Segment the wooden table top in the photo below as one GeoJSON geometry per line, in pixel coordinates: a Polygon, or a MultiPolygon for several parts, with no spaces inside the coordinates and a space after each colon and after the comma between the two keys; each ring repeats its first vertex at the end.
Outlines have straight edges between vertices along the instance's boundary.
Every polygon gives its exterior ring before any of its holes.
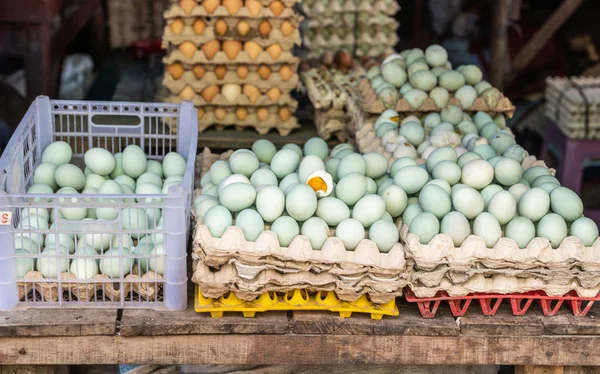
{"type": "Polygon", "coordinates": [[[345,320],[333,312],[275,312],[257,313],[256,318],[245,318],[238,314],[226,314],[222,319],[212,319],[209,314],[194,313],[192,306],[183,312],[160,312],[144,310],[22,310],[0,313],[0,364],[53,365],[138,363],[173,364],[343,364],[354,363],[377,364],[445,364],[584,365],[600,365],[600,306],[595,305],[587,317],[574,317],[566,307],[553,317],[544,317],[539,306],[532,306],[527,315],[520,317],[511,314],[509,305],[503,305],[494,317],[482,316],[478,306],[473,304],[465,317],[453,318],[447,306],[441,307],[434,319],[422,319],[416,306],[400,300],[398,317],[384,316],[383,320],[371,320],[369,316],[356,314],[345,320]]]}

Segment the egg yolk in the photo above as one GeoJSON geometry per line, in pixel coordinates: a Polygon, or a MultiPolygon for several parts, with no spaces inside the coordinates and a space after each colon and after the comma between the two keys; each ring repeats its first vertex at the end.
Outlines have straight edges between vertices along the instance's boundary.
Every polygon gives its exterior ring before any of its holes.
{"type": "Polygon", "coordinates": [[[390,120],[393,122],[397,122],[399,121],[399,117],[397,116],[392,116],[394,117],[390,117],[390,120]]]}
{"type": "Polygon", "coordinates": [[[314,177],[307,181],[307,183],[315,192],[320,191],[328,192],[327,191],[327,185],[325,181],[320,177],[314,177]]]}

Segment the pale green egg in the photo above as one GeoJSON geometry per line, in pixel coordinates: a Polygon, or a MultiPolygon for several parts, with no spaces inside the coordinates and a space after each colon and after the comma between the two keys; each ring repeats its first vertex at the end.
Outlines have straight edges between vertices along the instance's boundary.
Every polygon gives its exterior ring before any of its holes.
{"type": "Polygon", "coordinates": [[[229,163],[223,160],[218,160],[213,163],[210,168],[210,179],[214,185],[218,185],[223,180],[229,176],[233,174],[229,165],[229,163]]]}
{"type": "Polygon", "coordinates": [[[162,178],[157,175],[158,174],[148,172],[144,172],[140,177],[138,177],[136,184],[140,184],[149,183],[153,184],[160,188],[164,187],[163,186],[163,183],[162,178]]]}
{"type": "MultiPolygon", "coordinates": [[[[86,244],[91,247],[98,251],[105,249],[110,247],[111,239],[111,234],[107,233],[85,233],[81,240],[86,244]]],[[[92,225],[91,228],[98,229],[104,226],[98,221],[98,226],[92,225]]]]}
{"type": "Polygon", "coordinates": [[[29,271],[33,271],[35,266],[33,257],[24,257],[32,253],[22,248],[17,248],[14,253],[15,263],[16,274],[17,278],[24,278],[29,271]]]}
{"type": "Polygon", "coordinates": [[[450,147],[442,147],[435,150],[428,156],[426,161],[427,171],[432,172],[434,168],[439,162],[444,161],[450,161],[456,163],[457,159],[457,155],[455,150],[450,147]]]}
{"type": "Polygon", "coordinates": [[[550,206],[550,196],[546,191],[538,187],[534,187],[525,192],[521,197],[518,204],[518,214],[527,218],[534,222],[539,221],[542,217],[548,213],[550,206]]]}
{"type": "MultiPolygon", "coordinates": [[[[122,228],[126,230],[147,230],[149,226],[148,217],[147,213],[144,209],[134,208],[122,208],[121,214],[122,228]]],[[[147,234],[144,233],[134,232],[128,234],[134,239],[139,239],[147,234]]]]}
{"type": "Polygon", "coordinates": [[[162,243],[158,243],[154,248],[151,253],[152,257],[149,262],[149,269],[156,273],[163,275],[165,271],[166,265],[166,251],[162,243]]]}
{"type": "Polygon", "coordinates": [[[295,172],[299,165],[300,161],[300,157],[297,152],[291,149],[282,149],[276,153],[271,161],[270,168],[279,179],[283,178],[289,174],[295,172]]]}
{"type": "Polygon", "coordinates": [[[229,160],[229,164],[231,169],[234,174],[241,174],[247,177],[249,177],[258,169],[259,165],[259,161],[255,154],[245,149],[244,152],[238,152],[242,150],[238,150],[232,154],[229,160]]]}
{"type": "Polygon", "coordinates": [[[585,217],[581,217],[576,220],[571,224],[570,229],[570,235],[577,237],[582,241],[583,245],[587,247],[591,247],[594,243],[598,237],[599,233],[598,228],[595,222],[589,218],[585,217]]]}
{"type": "Polygon", "coordinates": [[[93,173],[104,176],[110,174],[114,171],[116,164],[114,157],[110,152],[105,149],[101,148],[91,148],[85,152],[84,157],[84,162],[86,167],[90,169],[93,173]]]}
{"type": "Polygon", "coordinates": [[[418,214],[414,217],[410,223],[409,228],[409,233],[412,233],[418,236],[421,244],[428,244],[432,240],[435,235],[439,234],[440,226],[439,221],[436,216],[431,213],[427,212],[423,212],[418,214]]]}
{"type": "Polygon", "coordinates": [[[399,131],[399,135],[404,136],[412,145],[416,147],[420,145],[425,139],[425,133],[423,127],[419,123],[415,122],[407,122],[401,126],[399,131]]]}
{"type": "Polygon", "coordinates": [[[402,86],[406,82],[407,78],[407,74],[404,68],[403,68],[397,64],[393,63],[385,63],[381,68],[382,76],[385,81],[390,82],[394,86],[398,88],[402,86]]]}
{"type": "Polygon", "coordinates": [[[452,191],[452,203],[455,210],[463,214],[468,219],[473,219],[483,212],[484,208],[484,200],[480,193],[471,187],[467,186],[463,186],[452,191]]]}
{"type": "Polygon", "coordinates": [[[151,173],[156,175],[160,178],[162,179],[164,175],[163,173],[163,169],[161,163],[155,160],[148,160],[147,163],[146,169],[146,173],[151,173]]]}
{"type": "Polygon", "coordinates": [[[430,184],[423,187],[419,194],[419,203],[424,211],[434,214],[439,219],[443,218],[448,213],[449,213],[452,207],[452,203],[449,195],[444,189],[434,184],[430,184]]]}
{"type": "Polygon", "coordinates": [[[250,181],[253,186],[257,188],[263,185],[272,185],[277,186],[279,182],[275,174],[269,169],[259,169],[254,172],[250,178],[250,181]]]}
{"type": "Polygon", "coordinates": [[[314,171],[319,170],[324,170],[325,166],[321,158],[315,155],[306,155],[300,163],[298,171],[299,178],[301,182],[306,182],[308,178],[314,171]]]}
{"type": "Polygon", "coordinates": [[[258,190],[256,197],[256,208],[258,212],[266,222],[273,222],[282,215],[285,208],[285,197],[283,191],[275,185],[265,185],[258,190]]]}
{"type": "MultiPolygon", "coordinates": [[[[233,174],[221,181],[217,187],[217,192],[220,196],[222,192],[225,187],[231,184],[236,183],[242,183],[251,184],[249,179],[245,176],[241,174],[233,174]]],[[[209,192],[209,188],[205,190],[209,192]]],[[[206,191],[205,194],[207,193],[206,191]]]]}
{"type": "MultiPolygon", "coordinates": [[[[58,244],[62,246],[67,249],[70,254],[74,253],[75,249],[75,243],[72,237],[67,234],[63,233],[58,233],[58,244]]],[[[56,235],[55,233],[50,233],[46,235],[45,244],[47,246],[52,246],[57,244],[56,235]]]]}
{"type": "Polygon", "coordinates": [[[534,166],[524,171],[523,175],[523,179],[527,181],[530,185],[537,177],[544,175],[551,175],[550,171],[548,168],[541,166],[534,166]]]}
{"type": "Polygon", "coordinates": [[[367,189],[366,194],[376,194],[378,188],[376,182],[371,178],[365,177],[365,178],[367,182],[367,189]]]}
{"type": "Polygon", "coordinates": [[[121,245],[125,248],[129,248],[134,247],[134,243],[133,240],[129,234],[123,233],[117,233],[119,234],[115,234],[112,236],[111,245],[112,247],[119,248],[121,245]]]}
{"type": "Polygon", "coordinates": [[[46,162],[54,164],[58,166],[70,163],[72,156],[72,152],[71,148],[69,144],[63,141],[55,141],[46,147],[42,155],[42,162],[46,163],[46,162]]]}
{"type": "Polygon", "coordinates": [[[221,205],[218,205],[208,209],[204,217],[204,223],[209,230],[212,236],[216,238],[220,238],[228,227],[232,226],[233,221],[232,216],[229,210],[225,207],[221,205]]]}
{"type": "Polygon", "coordinates": [[[220,204],[228,209],[232,212],[238,212],[251,206],[255,202],[256,196],[256,191],[255,187],[248,183],[236,182],[224,187],[219,195],[219,200],[220,204]]]}
{"type": "Polygon", "coordinates": [[[301,159],[303,156],[303,151],[301,147],[296,144],[290,143],[283,145],[282,149],[288,149],[294,151],[301,159]]]}
{"type": "Polygon", "coordinates": [[[124,173],[134,179],[138,177],[144,173],[146,169],[147,165],[147,161],[146,156],[144,152],[139,146],[135,145],[129,145],[124,149],[122,159],[122,164],[124,173]]]}
{"type": "Polygon", "coordinates": [[[195,211],[197,216],[201,219],[203,219],[207,211],[214,206],[219,205],[219,202],[217,198],[212,196],[205,196],[206,198],[194,204],[195,211]]]}
{"type": "Polygon", "coordinates": [[[307,185],[299,182],[298,184],[294,185],[287,195],[285,204],[287,213],[293,218],[300,222],[304,221],[309,218],[315,213],[317,206],[317,198],[315,193],[312,188],[307,185]]]}
{"type": "Polygon", "coordinates": [[[440,132],[449,131],[454,132],[454,125],[448,122],[441,122],[441,123],[435,126],[431,131],[429,135],[432,136],[440,132]]]}
{"type": "Polygon", "coordinates": [[[100,259],[99,269],[101,274],[105,275],[111,278],[119,278],[122,276],[128,275],[131,271],[134,262],[133,258],[128,258],[124,256],[131,256],[131,251],[125,248],[121,249],[114,248],[116,249],[111,249],[104,252],[104,256],[100,259]]]}
{"type": "Polygon", "coordinates": [[[58,166],[55,164],[47,162],[49,163],[42,163],[35,168],[34,175],[34,184],[44,184],[50,186],[54,191],[58,186],[55,180],[55,173],[58,166]]]}
{"type": "Polygon", "coordinates": [[[377,190],[377,194],[380,195],[381,195],[384,189],[391,185],[394,185],[394,183],[393,179],[387,179],[378,186],[377,190]]]}
{"type": "Polygon", "coordinates": [[[366,229],[382,216],[386,208],[386,205],[384,200],[381,196],[377,195],[367,195],[358,200],[358,201],[353,208],[352,214],[352,218],[358,220],[366,229]]]}
{"type": "Polygon", "coordinates": [[[149,228],[153,229],[154,228],[158,225],[158,221],[162,216],[162,212],[160,208],[147,208],[145,209],[149,219],[149,228]]]}
{"type": "Polygon", "coordinates": [[[361,174],[357,173],[351,173],[346,175],[340,179],[336,186],[336,196],[342,201],[349,206],[353,206],[356,202],[366,194],[367,190],[367,181],[365,177],[361,174]]]}
{"type": "Polygon", "coordinates": [[[487,207],[487,211],[493,215],[498,221],[500,225],[504,225],[508,223],[515,216],[517,209],[517,204],[514,198],[510,192],[506,191],[499,191],[492,196],[487,207]]]}
{"type": "MultiPolygon", "coordinates": [[[[110,179],[114,179],[119,176],[125,174],[123,168],[123,153],[119,152],[113,155],[115,163],[114,169],[113,170],[110,174],[110,179]]],[[[162,173],[161,171],[161,175],[162,177],[162,173]]],[[[161,169],[162,171],[162,166],[161,169]]]]}
{"type": "Polygon", "coordinates": [[[575,221],[583,215],[583,204],[581,198],[573,191],[565,187],[558,187],[553,189],[550,195],[551,208],[553,212],[559,214],[564,219],[569,222],[575,221]]]}
{"type": "MultiPolygon", "coordinates": [[[[162,189],[156,185],[149,183],[138,184],[136,185],[135,194],[138,195],[162,195],[162,189]]],[[[138,202],[156,202],[160,203],[164,200],[161,198],[137,197],[136,200],[138,202]]]]}
{"type": "Polygon", "coordinates": [[[26,216],[37,215],[42,217],[47,221],[49,221],[50,215],[49,211],[47,208],[35,207],[36,208],[32,207],[28,208],[22,208],[21,210],[21,214],[20,216],[22,221],[26,216]]]}
{"type": "Polygon", "coordinates": [[[441,221],[440,232],[449,235],[452,239],[455,246],[459,247],[463,242],[471,233],[469,223],[466,217],[461,213],[456,211],[452,211],[445,215],[441,221]]]}
{"type": "Polygon", "coordinates": [[[55,173],[55,180],[57,185],[62,188],[65,187],[70,187],[76,190],[82,189],[85,185],[85,177],[82,171],[77,166],[70,164],[64,164],[57,167],[55,173]]]}
{"type": "Polygon", "coordinates": [[[496,180],[505,186],[509,187],[517,183],[521,179],[522,175],[522,168],[520,163],[515,160],[511,158],[503,158],[499,160],[494,169],[495,176],[496,180]]]}
{"type": "MultiPolygon", "coordinates": [[[[354,149],[352,145],[348,143],[341,143],[332,148],[331,153],[331,157],[336,157],[336,156],[340,151],[344,150],[348,150],[353,151],[353,148],[354,149]]],[[[390,111],[394,113],[390,116],[398,116],[398,113],[394,111],[390,111]]],[[[387,112],[388,114],[388,110],[386,110],[381,116],[385,116],[387,112]]],[[[380,121],[378,120],[383,118],[381,117],[376,121],[380,121]]]]}
{"type": "Polygon", "coordinates": [[[355,219],[350,218],[344,220],[337,225],[335,232],[335,236],[339,238],[343,241],[346,250],[353,251],[357,247],[361,240],[365,239],[365,231],[363,225],[359,221],[355,219]]]}
{"type": "Polygon", "coordinates": [[[485,210],[486,210],[491,199],[497,192],[505,190],[499,185],[495,184],[491,184],[489,185],[480,191],[482,198],[483,196],[485,210]]]}
{"type": "Polygon", "coordinates": [[[484,125],[488,123],[493,122],[493,120],[486,112],[478,111],[473,118],[474,122],[479,129],[483,127],[484,125]]]}
{"type": "Polygon", "coordinates": [[[77,279],[86,279],[90,280],[94,278],[94,276],[98,274],[98,265],[95,259],[91,258],[75,258],[71,263],[69,270],[77,279]]]}
{"type": "Polygon", "coordinates": [[[465,85],[458,89],[455,93],[454,97],[458,99],[462,108],[468,109],[472,107],[474,103],[478,96],[478,95],[473,86],[465,85]]]}
{"type": "Polygon", "coordinates": [[[436,126],[442,122],[441,117],[439,113],[430,113],[425,117],[423,121],[423,125],[426,131],[431,131],[436,126]]]}
{"type": "Polygon", "coordinates": [[[380,252],[387,253],[399,240],[399,232],[394,223],[384,220],[378,220],[373,223],[369,229],[368,235],[370,240],[374,241],[378,248],[380,252]]]}
{"type": "Polygon", "coordinates": [[[531,187],[538,187],[545,183],[553,183],[560,186],[560,181],[558,181],[558,179],[553,176],[549,175],[541,175],[533,180],[533,182],[531,182],[531,187]]]}
{"type": "Polygon", "coordinates": [[[313,137],[306,141],[303,148],[303,152],[305,156],[312,155],[316,156],[322,160],[326,158],[329,152],[329,148],[326,142],[322,139],[318,137],[313,137]]]}
{"type": "Polygon", "coordinates": [[[478,134],[478,130],[476,125],[472,122],[467,120],[464,120],[459,123],[456,127],[462,135],[470,133],[477,134],[478,134]]]}
{"type": "Polygon", "coordinates": [[[493,248],[502,235],[502,233],[500,225],[496,218],[490,213],[484,212],[478,215],[475,219],[473,223],[473,234],[483,238],[487,248],[493,248]]]}
{"type": "Polygon", "coordinates": [[[264,230],[264,222],[261,216],[257,211],[250,209],[244,209],[236,215],[235,226],[242,228],[246,240],[251,241],[255,241],[258,237],[264,230]]]}
{"type": "Polygon", "coordinates": [[[425,186],[432,184],[436,185],[440,187],[449,195],[451,195],[452,188],[448,182],[442,179],[433,179],[428,182],[427,182],[425,186]]]}
{"type": "Polygon", "coordinates": [[[526,151],[520,146],[516,144],[509,146],[504,152],[502,156],[507,157],[514,159],[518,162],[521,163],[524,159],[526,156],[526,151]]]}
{"type": "Polygon", "coordinates": [[[498,129],[497,125],[493,122],[488,122],[481,127],[479,133],[481,137],[488,139],[492,137],[497,133],[498,129]]]}
{"type": "Polygon", "coordinates": [[[515,240],[520,249],[526,248],[530,241],[534,239],[536,232],[534,224],[528,218],[519,216],[514,218],[507,224],[505,232],[505,237],[515,240]]]}
{"type": "Polygon", "coordinates": [[[412,109],[416,109],[420,108],[428,97],[428,95],[426,92],[419,89],[413,88],[404,94],[404,98],[409,105],[412,109]]]}
{"type": "Polygon", "coordinates": [[[545,182],[547,183],[542,183],[539,187],[543,189],[550,194],[555,188],[560,187],[559,185],[551,182],[545,182]]]}
{"type": "MultiPolygon", "coordinates": [[[[443,122],[447,122],[453,125],[457,125],[461,121],[463,120],[463,112],[461,108],[455,105],[450,105],[443,109],[441,113],[441,118],[443,122]]],[[[448,91],[453,92],[454,90],[449,89],[445,87],[448,91]]]]}
{"type": "Polygon", "coordinates": [[[393,163],[390,170],[390,175],[393,177],[397,171],[404,167],[409,166],[415,166],[417,165],[415,159],[414,159],[410,157],[403,157],[396,159],[393,163]]]}
{"type": "Polygon", "coordinates": [[[415,88],[428,92],[432,90],[436,86],[437,82],[437,77],[432,73],[428,70],[420,70],[410,74],[409,79],[411,85],[415,88]]]}
{"type": "MultiPolygon", "coordinates": [[[[87,208],[77,207],[78,199],[76,198],[70,198],[68,199],[62,197],[58,199],[59,211],[65,219],[70,220],[81,220],[87,216],[87,208]],[[68,205],[73,207],[61,207],[61,205],[68,205]]],[[[62,188],[55,193],[60,194],[67,194],[78,195],[78,192],[74,189],[70,187],[62,188]]]]}
{"type": "Polygon", "coordinates": [[[337,170],[337,176],[341,179],[345,176],[352,173],[358,173],[362,175],[366,174],[367,163],[366,162],[362,155],[356,153],[352,153],[347,155],[342,158],[337,170]]]}
{"type": "Polygon", "coordinates": [[[445,67],[435,67],[431,69],[431,71],[435,76],[439,78],[443,73],[449,70],[445,67]]]}
{"type": "Polygon", "coordinates": [[[60,274],[60,273],[68,271],[69,265],[69,259],[62,256],[68,255],[68,250],[61,246],[56,247],[47,247],[41,253],[36,262],[36,269],[42,274],[44,278],[57,278],[60,274]]]}
{"type": "Polygon", "coordinates": [[[287,188],[292,185],[296,183],[299,183],[300,181],[298,173],[291,173],[293,174],[289,174],[282,179],[279,184],[279,188],[283,191],[286,191],[287,188]]]}
{"type": "Polygon", "coordinates": [[[390,214],[386,210],[380,219],[383,220],[385,220],[390,222],[394,222],[394,220],[390,214]]]}
{"type": "Polygon", "coordinates": [[[515,199],[516,203],[518,204],[522,195],[527,191],[531,188],[530,187],[526,185],[521,183],[518,183],[510,187],[508,191],[512,194],[515,199]]]}
{"type": "Polygon", "coordinates": [[[274,144],[268,140],[264,139],[258,139],[253,143],[251,148],[254,153],[260,161],[269,164],[277,151],[274,144]]]}
{"type": "Polygon", "coordinates": [[[185,174],[186,166],[186,161],[181,155],[176,152],[168,152],[162,161],[162,169],[164,177],[167,178],[171,176],[182,176],[185,174]]]}
{"type": "Polygon", "coordinates": [[[135,180],[132,178],[126,175],[120,175],[115,178],[114,181],[121,185],[121,186],[126,185],[132,189],[135,190],[136,184],[135,180]]]}
{"type": "Polygon", "coordinates": [[[27,236],[16,236],[14,239],[14,245],[15,249],[23,249],[31,253],[39,253],[40,251],[40,246],[31,238],[27,236]]]}
{"type": "Polygon", "coordinates": [[[98,193],[101,194],[113,194],[117,195],[119,194],[123,194],[123,190],[121,185],[115,181],[111,180],[105,180],[98,188],[98,193]]]}
{"type": "Polygon", "coordinates": [[[155,246],[153,243],[144,242],[142,243],[138,243],[138,246],[133,249],[132,254],[136,257],[135,261],[145,273],[149,270],[150,257],[155,246]]]}
{"type": "Polygon", "coordinates": [[[404,212],[402,216],[402,222],[407,225],[409,225],[412,221],[418,214],[423,213],[423,209],[418,202],[418,200],[412,204],[409,198],[409,200],[408,205],[404,212]]]}
{"type": "Polygon", "coordinates": [[[333,157],[340,159],[340,160],[347,155],[355,153],[352,149],[343,149],[336,153],[337,154],[333,157]]]}
{"type": "Polygon", "coordinates": [[[419,192],[428,181],[429,177],[427,171],[422,168],[418,166],[407,166],[399,170],[398,170],[394,176],[394,184],[399,186],[408,194],[413,194],[419,192]]]}
{"type": "MultiPolygon", "coordinates": [[[[27,193],[28,194],[52,194],[55,192],[54,191],[51,186],[44,184],[35,184],[28,188],[27,193]]],[[[38,198],[34,198],[33,201],[39,201],[42,199],[38,198]]],[[[51,201],[51,198],[45,200],[50,201],[51,201]]]]}
{"type": "Polygon", "coordinates": [[[498,162],[504,158],[501,156],[494,156],[490,158],[487,161],[495,168],[498,162]]]}
{"type": "Polygon", "coordinates": [[[350,210],[344,202],[338,198],[332,197],[326,197],[318,200],[317,207],[315,214],[318,217],[322,219],[330,226],[335,226],[339,224],[342,220],[350,218],[350,210]]]}
{"type": "Polygon", "coordinates": [[[332,176],[333,180],[336,184],[339,180],[339,179],[337,175],[337,168],[338,168],[341,161],[340,159],[335,158],[331,158],[325,162],[325,171],[332,176]]]}
{"type": "Polygon", "coordinates": [[[307,236],[309,239],[313,250],[320,250],[329,236],[329,227],[327,223],[322,219],[318,217],[311,217],[302,224],[301,230],[301,234],[307,236]]]}
{"type": "Polygon", "coordinates": [[[462,74],[454,70],[448,70],[444,72],[439,76],[439,86],[440,86],[446,89],[450,92],[454,92],[465,84],[465,80],[462,74]]]}
{"type": "Polygon", "coordinates": [[[432,171],[432,177],[436,179],[440,179],[449,183],[447,184],[453,185],[459,182],[462,174],[461,169],[456,162],[448,160],[444,160],[437,163],[432,171]]]}
{"type": "Polygon", "coordinates": [[[104,177],[100,175],[96,174],[89,174],[86,178],[84,189],[85,190],[92,188],[98,189],[105,181],[104,177]]]}
{"type": "Polygon", "coordinates": [[[481,156],[483,160],[487,160],[497,155],[496,154],[496,153],[492,147],[488,144],[482,144],[475,146],[473,149],[473,151],[481,156]]]}
{"type": "Polygon", "coordinates": [[[287,216],[283,216],[276,219],[271,226],[271,231],[276,232],[279,242],[280,246],[285,247],[289,246],[293,239],[300,233],[300,229],[298,223],[291,217],[287,216]]]}
{"type": "Polygon", "coordinates": [[[408,200],[407,196],[404,190],[400,187],[393,184],[388,186],[382,190],[380,195],[384,199],[387,212],[393,217],[397,217],[403,214],[406,208],[407,208],[408,200]]]}
{"type": "Polygon", "coordinates": [[[536,234],[539,237],[543,237],[549,240],[553,248],[557,248],[562,242],[566,237],[568,233],[567,225],[564,219],[559,215],[555,213],[549,213],[540,219],[537,225],[537,229],[536,234]]]}
{"type": "Polygon", "coordinates": [[[470,85],[474,85],[478,83],[482,80],[482,73],[479,67],[475,65],[464,65],[460,72],[465,78],[465,80],[466,84],[470,85]]]}
{"type": "Polygon", "coordinates": [[[434,102],[437,107],[440,108],[446,107],[448,103],[450,98],[450,94],[445,88],[441,87],[435,87],[429,92],[429,96],[434,102]]]}
{"type": "Polygon", "coordinates": [[[384,183],[385,181],[392,180],[394,179],[387,173],[381,177],[376,179],[375,182],[378,187],[379,188],[383,182],[384,183]]]}
{"type": "Polygon", "coordinates": [[[482,189],[489,185],[492,181],[494,177],[494,169],[490,163],[484,160],[472,160],[465,165],[462,169],[462,173],[461,182],[465,184],[478,190],[482,189]]]}
{"type": "Polygon", "coordinates": [[[482,156],[477,153],[473,152],[467,152],[459,156],[457,160],[457,164],[462,168],[469,162],[475,160],[483,160],[482,156]]]}
{"type": "Polygon", "coordinates": [[[489,141],[490,146],[499,154],[503,154],[508,148],[516,144],[516,142],[513,136],[507,133],[503,132],[498,132],[490,138],[489,141]]]}
{"type": "Polygon", "coordinates": [[[366,163],[366,176],[370,178],[376,179],[381,177],[386,173],[388,166],[387,160],[384,156],[379,153],[373,152],[363,154],[363,158],[366,163]]]}

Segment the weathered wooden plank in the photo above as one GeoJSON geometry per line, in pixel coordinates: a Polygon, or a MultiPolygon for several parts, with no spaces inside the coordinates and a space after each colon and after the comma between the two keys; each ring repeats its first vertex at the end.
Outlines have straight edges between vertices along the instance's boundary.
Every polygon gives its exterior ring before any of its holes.
{"type": "Polygon", "coordinates": [[[414,304],[400,304],[400,315],[396,317],[384,316],[382,320],[372,320],[369,314],[354,313],[351,318],[344,319],[335,313],[294,311],[292,321],[292,332],[296,334],[324,334],[347,335],[411,335],[434,336],[456,336],[460,333],[458,326],[448,310],[441,310],[434,319],[423,319],[414,304]]]}
{"type": "Polygon", "coordinates": [[[194,334],[286,334],[289,329],[288,317],[286,312],[272,312],[258,313],[252,318],[244,318],[241,313],[227,313],[221,318],[212,318],[209,313],[196,313],[190,305],[187,310],[180,312],[164,312],[141,310],[123,310],[120,326],[120,335],[125,336],[185,335],[194,334]]]}
{"type": "Polygon", "coordinates": [[[564,374],[564,366],[516,366],[515,369],[515,374],[564,374]]]}
{"type": "Polygon", "coordinates": [[[517,316],[513,315],[509,305],[503,303],[494,316],[486,316],[479,310],[477,305],[473,305],[466,315],[457,319],[460,329],[461,335],[466,335],[479,336],[483,335],[492,336],[533,336],[542,335],[543,331],[543,325],[540,319],[540,314],[532,310],[527,313],[523,316],[517,316]]]}
{"type": "Polygon", "coordinates": [[[69,374],[68,366],[32,366],[20,365],[18,366],[0,366],[0,374],[69,374]]]}
{"type": "Polygon", "coordinates": [[[59,337],[52,338],[42,337],[0,338],[0,364],[48,365],[53,364],[114,364],[126,362],[165,364],[340,364],[347,363],[431,365],[435,364],[450,365],[503,364],[600,366],[600,337],[590,336],[526,336],[516,337],[491,336],[483,337],[467,336],[451,337],[339,335],[186,335],[179,336],[129,337],[115,336],[59,337]]]}
{"type": "Polygon", "coordinates": [[[66,309],[30,309],[26,310],[19,310],[8,312],[0,312],[0,337],[35,336],[71,336],[94,335],[114,335],[116,332],[117,314],[117,310],[94,310],[90,309],[86,310],[66,309]]]}
{"type": "Polygon", "coordinates": [[[540,319],[544,328],[543,333],[547,335],[600,335],[600,304],[596,303],[591,309],[585,317],[576,317],[569,309],[564,306],[555,316],[541,316],[540,319]]]}

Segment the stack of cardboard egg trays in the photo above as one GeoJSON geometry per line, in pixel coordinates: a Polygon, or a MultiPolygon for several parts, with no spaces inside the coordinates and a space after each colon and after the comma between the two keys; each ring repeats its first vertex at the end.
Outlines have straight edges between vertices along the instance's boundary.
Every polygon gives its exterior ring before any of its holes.
{"type": "Polygon", "coordinates": [[[126,48],[136,41],[151,39],[157,39],[161,37],[164,26],[163,12],[169,7],[169,0],[132,0],[128,1],[118,0],[109,0],[107,4],[108,6],[108,19],[110,42],[111,48],[126,48]]]}
{"type": "Polygon", "coordinates": [[[355,89],[364,75],[364,69],[353,70],[347,73],[334,69],[313,68],[301,73],[301,78],[310,100],[315,110],[315,123],[319,137],[327,140],[334,134],[339,141],[348,141],[348,135],[346,131],[346,125],[349,121],[349,117],[346,106],[348,101],[355,98],[355,89]]]}
{"type": "Polygon", "coordinates": [[[303,32],[303,46],[307,51],[307,57],[312,58],[319,57],[329,51],[334,52],[343,49],[358,56],[378,56],[385,53],[391,53],[398,40],[396,33],[399,24],[393,17],[401,9],[396,1],[378,0],[335,0],[326,3],[321,1],[303,1],[302,6],[302,12],[308,17],[301,25],[303,32]]]}
{"type": "MultiPolygon", "coordinates": [[[[288,247],[280,247],[276,234],[268,230],[268,225],[255,242],[247,242],[240,227],[233,226],[228,228],[221,238],[213,238],[208,229],[194,213],[195,227],[192,256],[194,260],[192,281],[198,285],[204,297],[217,298],[228,292],[234,292],[237,297],[249,301],[267,292],[286,292],[298,289],[328,292],[333,290],[342,301],[354,301],[363,295],[367,295],[373,303],[386,303],[398,296],[402,296],[402,290],[409,283],[403,244],[398,242],[388,253],[380,253],[374,242],[364,239],[354,251],[346,251],[340,238],[330,237],[320,250],[313,250],[308,237],[297,235],[288,247]]],[[[198,182],[216,160],[227,160],[233,151],[220,154],[212,154],[206,147],[197,159],[197,179],[195,195],[202,193],[198,182]]]]}
{"type": "Polygon", "coordinates": [[[297,102],[289,95],[298,84],[297,68],[300,60],[292,55],[291,50],[295,44],[300,44],[300,35],[298,29],[300,18],[292,7],[299,0],[280,0],[285,7],[278,16],[269,9],[270,0],[258,0],[264,6],[256,16],[252,16],[248,8],[242,6],[234,16],[221,4],[209,15],[200,0],[196,2],[191,0],[183,1],[172,0],[173,4],[165,14],[167,21],[163,38],[163,47],[168,51],[163,61],[167,67],[163,83],[170,93],[162,100],[178,103],[185,99],[192,100],[198,108],[198,127],[201,132],[214,125],[219,129],[233,125],[238,131],[250,126],[263,135],[276,128],[284,137],[299,126],[293,114],[297,107],[297,102]],[[253,59],[244,49],[235,55],[229,55],[220,48],[211,57],[204,53],[202,46],[216,39],[221,43],[230,40],[243,42],[252,41],[257,43],[264,49],[253,59]],[[244,92],[231,102],[220,92],[208,103],[200,94],[210,85],[218,85],[219,89],[227,83],[255,86],[260,92],[260,96],[251,100],[244,92]],[[266,19],[271,29],[267,37],[259,36],[258,26],[266,19]],[[215,24],[221,20],[227,24],[228,29],[225,35],[216,35],[215,24]],[[179,47],[188,41],[196,46],[192,53],[184,53],[179,47]],[[276,44],[282,48],[281,52],[275,59],[266,49],[276,44]],[[243,21],[249,26],[249,31],[242,37],[236,26],[243,21]],[[177,33],[173,28],[173,23],[183,21],[184,27],[177,33]],[[286,37],[281,30],[283,24],[294,28],[286,37]],[[272,89],[278,89],[281,95],[274,96],[266,95],[272,89]],[[196,21],[201,21],[204,27],[194,28],[196,21]]]}
{"type": "Polygon", "coordinates": [[[600,139],[600,78],[594,77],[548,77],[546,80],[546,88],[545,92],[546,102],[546,116],[554,121],[563,132],[564,134],[573,139],[600,139]],[[588,118],[588,129],[587,138],[585,128],[586,110],[588,118]],[[585,98],[581,95],[583,91],[585,98]]]}

